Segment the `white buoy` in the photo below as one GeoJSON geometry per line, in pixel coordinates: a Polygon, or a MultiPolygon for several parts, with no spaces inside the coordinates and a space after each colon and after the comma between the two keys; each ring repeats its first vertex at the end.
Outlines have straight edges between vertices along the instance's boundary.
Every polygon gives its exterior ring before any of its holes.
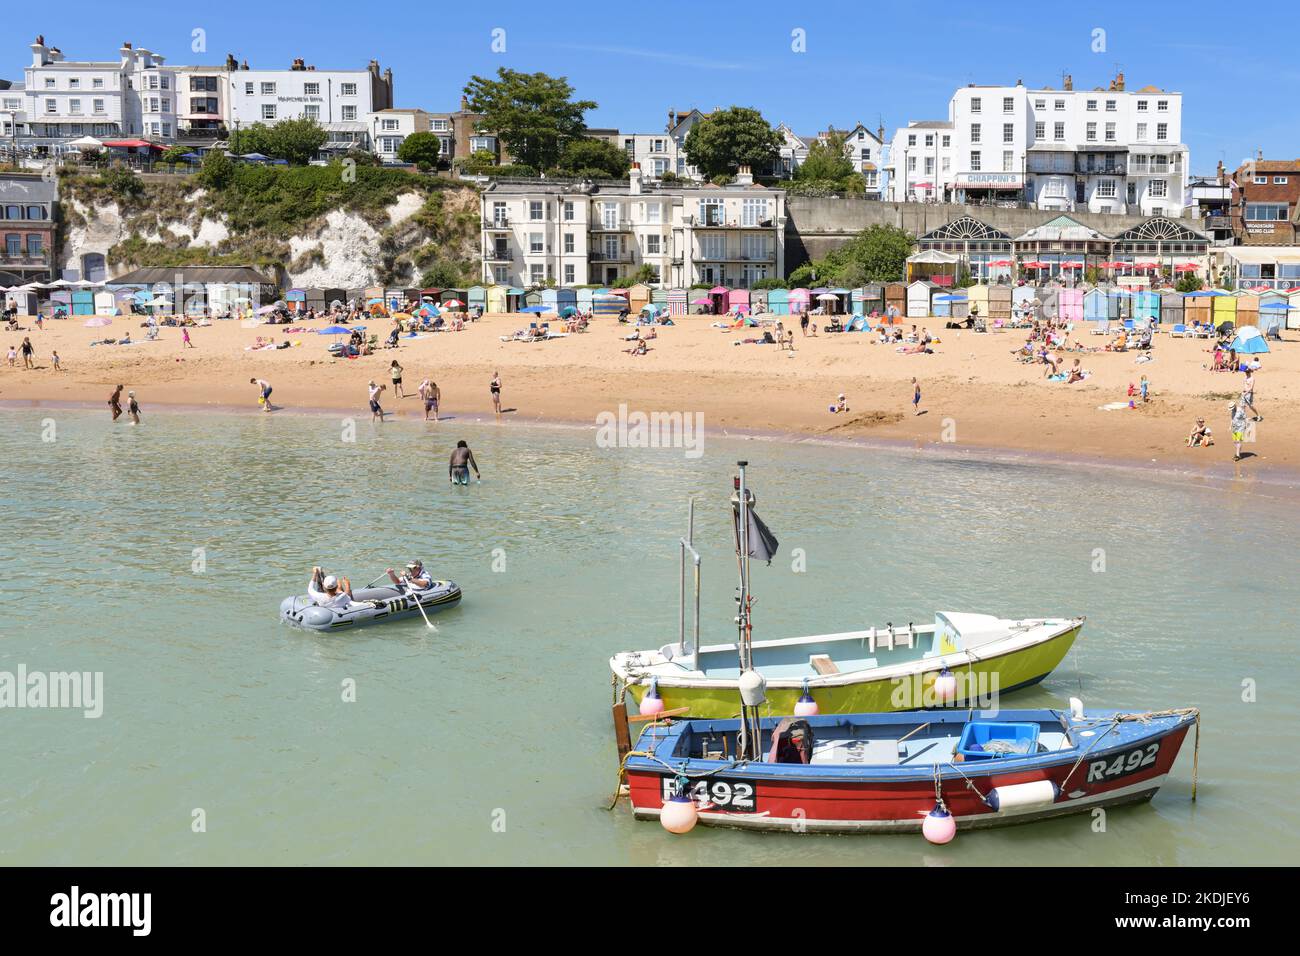
{"type": "Polygon", "coordinates": [[[956,826],[954,818],[939,802],[923,819],[922,832],[925,838],[932,844],[941,845],[951,842],[956,835],[956,826]]]}
{"type": "Polygon", "coordinates": [[[1084,719],[1084,707],[1080,698],[1072,697],[1069,700],[1071,716],[1074,720],[1080,720],[1084,719]]]}
{"type": "Polygon", "coordinates": [[[816,716],[820,713],[818,704],[811,694],[808,685],[808,681],[805,679],[802,684],[801,695],[798,699],[794,708],[794,716],[804,717],[811,716],[816,716]]]}
{"type": "Polygon", "coordinates": [[[759,672],[751,668],[741,674],[738,681],[738,689],[744,706],[758,706],[766,702],[765,691],[766,681],[759,672]]]}
{"type": "Polygon", "coordinates": [[[1045,806],[1053,804],[1060,793],[1058,786],[1051,780],[1040,780],[994,788],[988,793],[987,802],[991,809],[997,812],[1045,806]]]}
{"type": "Polygon", "coordinates": [[[665,802],[661,810],[660,819],[661,825],[670,832],[676,834],[683,834],[692,830],[698,822],[699,814],[692,799],[684,794],[678,794],[665,802]]]}
{"type": "Polygon", "coordinates": [[[639,705],[639,714],[643,716],[655,716],[662,713],[665,709],[665,705],[657,690],[657,679],[652,679],[651,683],[639,705]]]}
{"type": "Polygon", "coordinates": [[[951,703],[956,700],[957,690],[957,678],[946,665],[934,680],[933,687],[936,698],[940,703],[951,703]]]}

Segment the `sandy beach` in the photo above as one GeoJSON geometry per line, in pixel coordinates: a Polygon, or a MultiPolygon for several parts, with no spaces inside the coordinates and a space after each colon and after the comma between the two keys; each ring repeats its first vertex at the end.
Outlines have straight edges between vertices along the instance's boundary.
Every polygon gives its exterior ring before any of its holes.
{"type": "MultiPolygon", "coordinates": [[[[103,406],[116,383],[136,391],[141,406],[258,407],[252,376],[271,382],[276,414],[334,409],[368,419],[366,382],[389,383],[388,366],[395,356],[404,368],[405,400],[385,392],[383,406],[403,419],[422,419],[423,407],[414,393],[422,377],[432,377],[442,390],[442,417],[492,417],[489,380],[499,370],[503,383],[503,421],[594,423],[597,414],[626,404],[630,410],[702,413],[706,430],[778,432],[829,438],[869,438],[922,446],[992,448],[1215,471],[1300,470],[1300,349],[1277,343],[1256,375],[1257,407],[1264,418],[1243,462],[1233,465],[1226,404],[1239,394],[1244,375],[1209,371],[1208,342],[1158,335],[1152,362],[1137,364],[1138,352],[1063,352],[1063,368],[1078,357],[1092,377],[1073,386],[1047,380],[1042,365],[1021,364],[1010,354],[1026,337],[1017,330],[985,334],[941,329],[941,319],[925,324],[939,339],[931,355],[907,355],[862,333],[796,337],[793,354],[769,345],[739,344],[756,330],[718,330],[711,317],[691,316],[658,330],[646,356],[628,355],[630,327],[601,319],[584,333],[534,344],[499,340],[527,324],[526,316],[490,314],[463,331],[435,333],[359,359],[333,359],[326,351],[330,338],[271,325],[249,329],[232,320],[189,331],[196,348],[182,349],[181,329],[163,327],[158,341],[134,345],[90,345],[102,337],[145,337],[136,320],[115,319],[109,328],[85,328],[79,320],[53,321],[0,337],[5,352],[30,337],[37,353],[35,370],[0,366],[0,404],[69,403],[103,406]],[[1153,398],[1146,407],[1102,410],[1101,405],[1128,401],[1127,390],[1146,373],[1153,398]],[[1213,448],[1187,448],[1184,440],[1196,416],[1205,416],[1217,439],[1213,448]],[[248,351],[258,335],[295,343],[289,350],[248,351]],[[913,376],[922,386],[921,416],[911,412],[913,376]],[[831,414],[827,409],[841,392],[847,396],[848,414],[831,414]],[[56,349],[66,371],[55,373],[50,360],[56,349]]],[[[1083,323],[1072,337],[1093,348],[1108,342],[1083,323]]],[[[376,320],[369,331],[387,333],[387,320],[376,320]]]]}

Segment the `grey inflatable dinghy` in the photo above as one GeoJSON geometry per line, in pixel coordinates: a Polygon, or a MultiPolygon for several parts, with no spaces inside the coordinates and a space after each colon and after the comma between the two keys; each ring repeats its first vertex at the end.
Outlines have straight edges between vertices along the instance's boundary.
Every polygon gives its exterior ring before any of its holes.
{"type": "Polygon", "coordinates": [[[371,624],[420,616],[420,606],[429,614],[455,606],[462,597],[461,589],[453,581],[436,580],[423,590],[411,590],[390,585],[358,589],[353,592],[353,603],[346,610],[318,606],[306,595],[286,597],[280,607],[280,620],[291,625],[321,631],[332,631],[357,628],[371,624]]]}

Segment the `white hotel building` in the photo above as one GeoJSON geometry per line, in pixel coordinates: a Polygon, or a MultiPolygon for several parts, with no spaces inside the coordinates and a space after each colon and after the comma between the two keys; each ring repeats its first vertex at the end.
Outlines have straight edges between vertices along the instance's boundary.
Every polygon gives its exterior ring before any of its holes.
{"type": "Polygon", "coordinates": [[[658,186],[642,179],[640,168],[633,167],[627,183],[564,183],[552,181],[491,181],[484,189],[481,197],[483,282],[514,286],[609,284],[634,274],[645,264],[655,269],[660,286],[685,287],[699,282],[746,288],[763,278],[784,275],[785,192],[757,185],[744,168],[731,186],[658,186]]]}
{"type": "Polygon", "coordinates": [[[1010,87],[968,86],[957,91],[950,101],[947,120],[914,122],[895,132],[890,149],[888,198],[892,201],[1016,202],[1047,210],[1175,216],[1182,215],[1188,172],[1188,149],[1181,141],[1181,94],[1150,87],[1128,92],[1122,72],[1107,89],[1075,90],[1068,76],[1063,90],[1010,87]]]}

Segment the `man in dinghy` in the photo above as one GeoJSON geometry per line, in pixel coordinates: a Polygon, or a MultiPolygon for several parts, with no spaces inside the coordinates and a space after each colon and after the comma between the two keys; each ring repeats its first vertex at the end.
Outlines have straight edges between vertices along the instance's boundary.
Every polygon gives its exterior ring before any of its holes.
{"type": "Polygon", "coordinates": [[[432,577],[424,570],[421,560],[417,558],[406,565],[404,574],[399,576],[393,568],[387,568],[387,574],[394,584],[400,588],[404,585],[411,590],[424,590],[430,587],[432,583],[432,577]]]}
{"type": "Polygon", "coordinates": [[[340,610],[347,610],[353,603],[351,583],[346,577],[340,579],[333,575],[325,575],[321,567],[315,566],[308,587],[308,593],[314,604],[323,607],[340,610]]]}

